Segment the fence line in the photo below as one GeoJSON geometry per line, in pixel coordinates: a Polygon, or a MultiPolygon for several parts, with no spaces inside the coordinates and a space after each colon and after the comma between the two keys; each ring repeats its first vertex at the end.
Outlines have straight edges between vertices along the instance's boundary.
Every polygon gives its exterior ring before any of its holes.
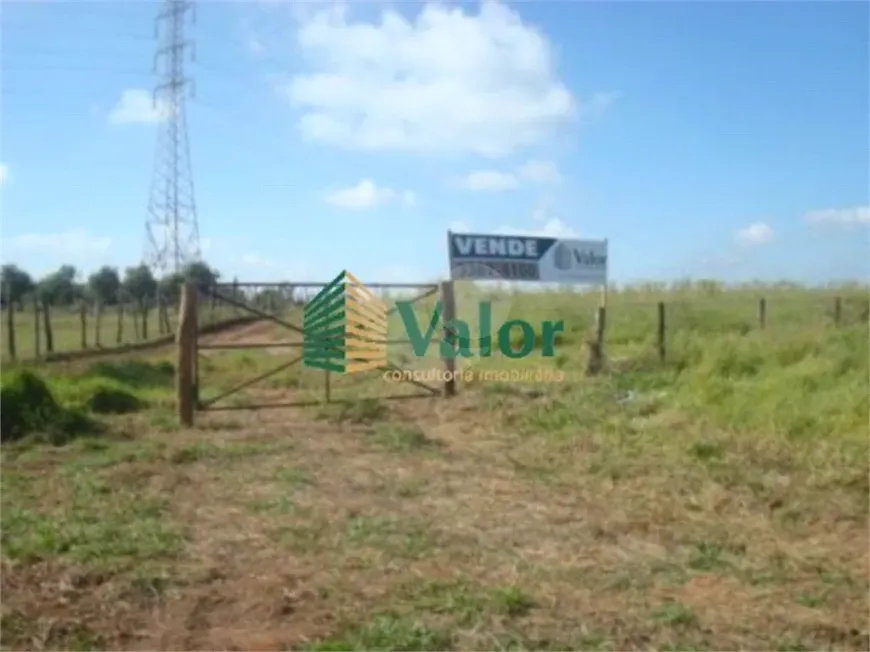
{"type": "MultiPolygon", "coordinates": [[[[106,306],[97,301],[80,301],[77,305],[60,307],[33,297],[14,306],[4,308],[3,331],[3,357],[12,360],[42,358],[57,353],[94,350],[103,351],[167,337],[174,334],[178,318],[177,309],[166,301],[157,301],[149,304],[123,303],[106,306]],[[105,329],[106,320],[114,318],[114,333],[105,329]]],[[[638,315],[649,310],[650,317],[642,319],[654,327],[658,355],[661,360],[667,359],[668,320],[674,318],[674,311],[695,306],[703,308],[710,303],[703,299],[692,300],[680,297],[669,301],[652,302],[628,300],[598,310],[596,317],[596,340],[601,348],[616,324],[607,313],[611,313],[618,321],[623,311],[638,315]]],[[[860,322],[867,323],[870,318],[870,298],[822,297],[818,296],[783,298],[781,302],[763,297],[757,298],[754,327],[761,329],[770,328],[771,307],[775,312],[778,305],[801,303],[801,313],[811,306],[822,308],[818,316],[834,326],[860,322]]],[[[239,307],[218,305],[213,299],[204,302],[197,318],[200,327],[238,319],[241,314],[239,307]]],[[[251,301],[265,311],[275,313],[299,304],[291,297],[278,297],[272,295],[251,301]]],[[[752,328],[747,319],[740,327],[752,328]]],[[[721,305],[718,300],[712,305],[721,305]]]]}
{"type": "MultiPolygon", "coordinates": [[[[31,297],[3,309],[2,330],[6,331],[3,339],[3,357],[8,360],[41,359],[57,354],[78,351],[103,351],[151,341],[173,335],[177,318],[177,309],[166,302],[155,302],[151,304],[122,303],[107,306],[97,301],[81,301],[69,306],[54,306],[36,297],[31,297]]],[[[200,318],[200,327],[238,318],[237,312],[210,306],[211,310],[204,310],[200,318]]]]}

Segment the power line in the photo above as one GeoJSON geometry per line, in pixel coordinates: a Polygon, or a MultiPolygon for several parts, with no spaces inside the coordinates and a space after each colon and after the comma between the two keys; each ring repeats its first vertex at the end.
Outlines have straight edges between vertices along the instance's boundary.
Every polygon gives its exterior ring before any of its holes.
{"type": "Polygon", "coordinates": [[[161,80],[154,90],[155,109],[161,111],[164,119],[158,131],[154,168],[146,225],[146,263],[162,276],[169,271],[179,272],[185,264],[199,260],[201,254],[186,116],[185,90],[193,81],[184,75],[184,55],[189,48],[193,55],[193,42],[184,37],[185,19],[189,10],[193,19],[193,3],[189,0],[164,0],[164,9],[157,15],[156,26],[158,35],[162,34],[161,43],[155,54],[155,65],[160,71],[161,80]]]}

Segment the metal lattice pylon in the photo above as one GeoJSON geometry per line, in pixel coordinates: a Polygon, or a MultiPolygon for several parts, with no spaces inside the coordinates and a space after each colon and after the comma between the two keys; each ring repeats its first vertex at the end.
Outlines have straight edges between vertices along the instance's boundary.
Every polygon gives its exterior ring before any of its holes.
{"type": "Polygon", "coordinates": [[[158,113],[159,122],[153,174],[148,207],[145,261],[158,276],[179,271],[186,265],[200,259],[201,252],[186,118],[185,93],[188,86],[193,89],[192,80],[185,75],[184,68],[185,53],[189,49],[194,56],[193,42],[184,37],[185,21],[188,13],[194,18],[193,5],[190,0],[164,0],[163,7],[156,19],[156,33],[160,43],[155,54],[155,67],[160,79],[154,90],[154,110],[158,113]]]}

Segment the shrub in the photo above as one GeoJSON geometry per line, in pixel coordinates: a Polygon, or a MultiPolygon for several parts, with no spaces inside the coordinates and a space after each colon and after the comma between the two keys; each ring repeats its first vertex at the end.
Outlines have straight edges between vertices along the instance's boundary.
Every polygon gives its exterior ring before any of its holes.
{"type": "Polygon", "coordinates": [[[87,375],[75,377],[69,377],[59,376],[51,379],[51,386],[57,398],[62,404],[80,406],[87,411],[97,414],[123,414],[140,411],[148,404],[140,395],[139,389],[120,381],[105,377],[87,375]]]}
{"type": "Polygon", "coordinates": [[[144,406],[144,402],[132,393],[116,387],[97,385],[92,390],[90,394],[85,400],[84,404],[87,409],[98,414],[124,414],[138,411],[144,406]]]}
{"type": "Polygon", "coordinates": [[[111,362],[99,362],[91,365],[86,376],[106,379],[135,388],[158,387],[164,387],[171,386],[174,379],[174,367],[169,361],[154,362],[141,360],[126,360],[111,362]]]}
{"type": "Polygon", "coordinates": [[[14,372],[4,380],[0,389],[0,442],[9,442],[18,440],[32,433],[46,434],[52,443],[61,444],[79,434],[96,430],[96,425],[80,410],[63,408],[57,401],[42,378],[30,371],[25,370],[14,372]]]}
{"type": "Polygon", "coordinates": [[[19,439],[29,432],[40,428],[51,421],[58,413],[60,409],[48,387],[41,378],[29,371],[15,372],[5,381],[0,389],[0,427],[3,442],[19,439]]]}

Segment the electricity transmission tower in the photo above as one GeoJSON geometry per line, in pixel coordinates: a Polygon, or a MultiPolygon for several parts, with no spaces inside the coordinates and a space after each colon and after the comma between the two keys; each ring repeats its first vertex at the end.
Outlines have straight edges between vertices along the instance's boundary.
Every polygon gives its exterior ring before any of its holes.
{"type": "Polygon", "coordinates": [[[194,56],[193,42],[185,37],[184,30],[186,17],[190,11],[191,23],[195,17],[192,0],[164,0],[155,24],[158,47],[155,53],[154,67],[160,78],[153,95],[154,109],[161,118],[158,131],[146,226],[147,236],[145,261],[157,275],[180,271],[186,265],[200,259],[200,247],[193,179],[190,157],[185,105],[185,93],[189,84],[193,91],[192,80],[185,76],[184,65],[187,50],[194,56]]]}

